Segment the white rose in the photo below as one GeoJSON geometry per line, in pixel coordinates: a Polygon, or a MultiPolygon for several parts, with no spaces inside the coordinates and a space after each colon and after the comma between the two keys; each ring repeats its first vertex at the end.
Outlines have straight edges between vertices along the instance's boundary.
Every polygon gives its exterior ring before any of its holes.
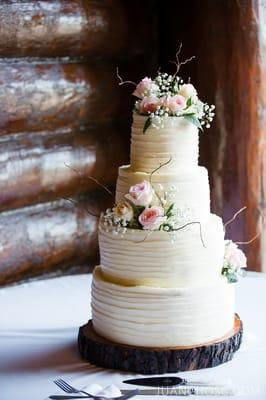
{"type": "Polygon", "coordinates": [[[197,97],[197,92],[195,88],[192,84],[185,84],[183,85],[182,85],[178,93],[180,95],[181,95],[187,99],[189,99],[191,97],[192,99],[197,97]]]}

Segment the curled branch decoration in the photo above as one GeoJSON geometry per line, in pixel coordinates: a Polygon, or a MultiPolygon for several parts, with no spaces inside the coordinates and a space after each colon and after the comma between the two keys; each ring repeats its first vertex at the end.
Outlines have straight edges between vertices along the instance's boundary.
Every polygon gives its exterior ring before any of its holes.
{"type": "Polygon", "coordinates": [[[116,67],[116,74],[119,81],[119,86],[126,84],[131,84],[135,86],[136,88],[137,84],[134,82],[129,80],[125,81],[123,81],[123,80],[119,73],[119,69],[120,68],[116,67]]]}
{"type": "Polygon", "coordinates": [[[175,64],[176,68],[176,70],[173,76],[175,77],[178,73],[181,67],[181,66],[186,64],[196,58],[194,57],[196,56],[191,56],[190,58],[183,60],[185,61],[180,61],[179,57],[182,49],[182,44],[181,42],[175,56],[176,58],[176,60],[169,62],[175,64]]]}
{"type": "MultiPolygon", "coordinates": [[[[79,202],[76,200],[69,198],[63,197],[64,201],[65,200],[71,204],[77,206],[79,206],[79,202]]],[[[100,216],[101,215],[95,214],[88,209],[88,208],[83,205],[83,209],[90,215],[96,218],[100,218],[100,216]]]]}
{"type": "Polygon", "coordinates": [[[108,187],[101,183],[95,178],[91,176],[88,176],[85,178],[83,174],[78,170],[72,167],[71,167],[65,163],[65,166],[76,173],[81,177],[83,181],[86,179],[89,179],[96,183],[96,184],[102,188],[113,198],[115,197],[111,190],[108,187]]]}
{"type": "Polygon", "coordinates": [[[240,213],[247,209],[247,206],[245,206],[243,207],[236,212],[231,219],[227,221],[224,225],[224,232],[226,232],[226,229],[229,224],[233,222],[240,213]]]}
{"type": "Polygon", "coordinates": [[[164,205],[162,200],[159,194],[158,193],[155,189],[152,182],[152,178],[154,173],[158,171],[163,167],[167,165],[172,161],[172,158],[171,155],[168,161],[164,163],[160,163],[158,167],[157,167],[150,173],[149,180],[152,187],[156,196],[158,199],[162,207],[164,205]]]}
{"type": "Polygon", "coordinates": [[[201,241],[204,248],[206,248],[206,246],[203,239],[201,223],[200,221],[192,221],[190,222],[189,222],[178,228],[174,229],[173,230],[173,231],[177,231],[181,230],[190,225],[197,224],[199,225],[200,235],[201,241]]]}

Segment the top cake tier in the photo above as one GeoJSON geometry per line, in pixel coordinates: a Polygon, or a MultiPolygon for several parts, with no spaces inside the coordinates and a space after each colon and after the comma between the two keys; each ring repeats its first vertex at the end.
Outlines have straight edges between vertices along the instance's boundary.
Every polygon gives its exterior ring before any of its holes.
{"type": "Polygon", "coordinates": [[[150,125],[148,129],[143,134],[143,128],[146,121],[147,117],[133,113],[133,121],[131,135],[131,151],[130,155],[131,169],[134,171],[150,173],[164,163],[167,163],[171,158],[171,162],[161,168],[161,172],[167,172],[171,173],[191,170],[198,165],[199,147],[199,143],[198,128],[186,120],[182,117],[166,117],[162,118],[162,125],[159,129],[150,125]]]}

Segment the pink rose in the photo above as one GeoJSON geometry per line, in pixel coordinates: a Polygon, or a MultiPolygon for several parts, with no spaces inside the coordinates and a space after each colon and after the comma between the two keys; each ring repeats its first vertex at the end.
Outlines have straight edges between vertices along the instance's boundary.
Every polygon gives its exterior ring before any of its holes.
{"type": "Polygon", "coordinates": [[[130,187],[129,192],[129,194],[126,194],[125,197],[137,206],[147,206],[151,203],[153,195],[153,190],[151,185],[148,181],[144,181],[135,185],[130,187]]]}
{"type": "Polygon", "coordinates": [[[235,269],[246,268],[247,266],[247,260],[245,254],[238,247],[235,243],[230,240],[228,240],[227,242],[226,240],[225,250],[225,254],[224,259],[225,257],[225,262],[231,267],[235,269]]]}
{"type": "Polygon", "coordinates": [[[164,217],[164,210],[162,207],[158,206],[153,206],[149,208],[147,208],[140,214],[139,219],[140,224],[143,226],[143,229],[148,230],[155,230],[159,228],[165,221],[167,217],[164,217]]]}
{"type": "Polygon", "coordinates": [[[140,82],[136,87],[133,93],[132,94],[136,97],[140,98],[141,99],[146,96],[148,96],[152,93],[150,92],[155,92],[159,89],[157,85],[150,79],[152,78],[145,77],[145,78],[140,81],[140,82]]]}
{"type": "Polygon", "coordinates": [[[145,96],[140,103],[139,107],[139,111],[144,114],[145,113],[151,112],[155,112],[157,110],[157,106],[160,106],[161,104],[161,103],[160,99],[154,96],[145,96]]]}
{"type": "Polygon", "coordinates": [[[179,95],[177,95],[170,97],[168,96],[163,98],[162,102],[165,109],[168,108],[171,113],[175,114],[179,111],[182,111],[186,106],[186,100],[183,96],[179,95]]]}

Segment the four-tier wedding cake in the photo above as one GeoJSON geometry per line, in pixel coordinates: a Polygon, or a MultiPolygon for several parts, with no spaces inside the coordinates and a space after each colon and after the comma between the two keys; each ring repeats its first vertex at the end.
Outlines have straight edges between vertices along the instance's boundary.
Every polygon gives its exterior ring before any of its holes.
{"type": "Polygon", "coordinates": [[[133,95],[137,97],[133,115],[130,165],[120,167],[116,190],[116,202],[114,208],[108,210],[101,216],[99,227],[100,263],[94,270],[92,288],[92,311],[93,329],[99,335],[116,343],[136,346],[157,347],[194,346],[212,341],[222,337],[232,330],[235,316],[234,283],[242,268],[246,266],[245,256],[232,241],[224,241],[224,227],[221,218],[210,211],[210,193],[207,169],[198,165],[199,145],[199,129],[209,127],[214,115],[214,107],[200,101],[192,83],[185,84],[177,75],[159,74],[153,79],[145,78],[137,85],[133,95]]]}

